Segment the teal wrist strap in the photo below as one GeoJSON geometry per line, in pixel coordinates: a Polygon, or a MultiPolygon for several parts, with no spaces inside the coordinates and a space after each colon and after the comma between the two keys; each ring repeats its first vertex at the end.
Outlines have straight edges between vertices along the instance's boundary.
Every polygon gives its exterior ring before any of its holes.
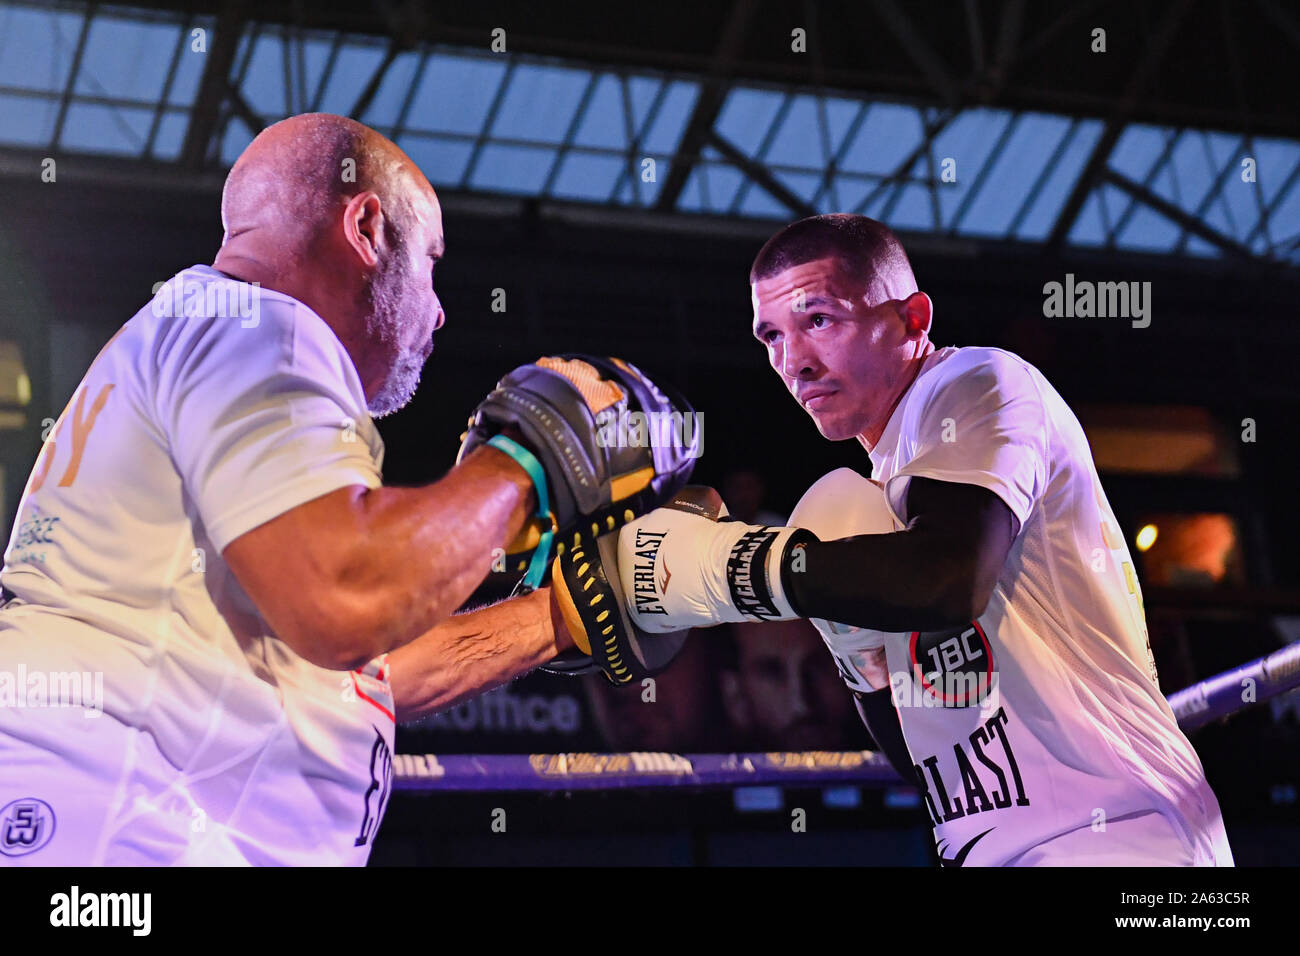
{"type": "Polygon", "coordinates": [[[554,524],[549,507],[549,492],[545,473],[534,455],[522,445],[503,435],[497,435],[488,440],[487,444],[507,454],[523,468],[533,483],[538,499],[537,517],[541,518],[546,526],[532,557],[524,582],[531,590],[539,587],[547,569],[554,533],[554,524]]]}

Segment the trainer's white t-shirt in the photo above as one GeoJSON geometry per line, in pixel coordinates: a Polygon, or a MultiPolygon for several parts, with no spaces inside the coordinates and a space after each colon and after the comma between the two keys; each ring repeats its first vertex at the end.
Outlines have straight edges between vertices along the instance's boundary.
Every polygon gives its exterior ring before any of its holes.
{"type": "MultiPolygon", "coordinates": [[[[221,558],[231,541],[291,508],[345,486],[378,487],[384,448],[368,413],[360,379],[344,347],[319,315],[290,297],[235,281],[204,265],[178,273],[100,352],[42,450],[22,500],[0,581],[17,598],[0,612],[0,670],[103,673],[103,716],[85,720],[89,732],[69,737],[39,706],[0,707],[0,735],[67,758],[67,793],[28,793],[50,804],[55,815],[76,813],[78,747],[121,748],[120,794],[130,793],[145,753],[154,755],[149,777],[167,782],[169,793],[148,798],[194,816],[192,845],[175,858],[203,863],[205,839],[224,849],[213,858],[296,864],[365,863],[388,794],[395,719],[386,663],[382,658],[355,672],[332,672],[309,663],[274,636],[221,558]]],[[[104,827],[129,833],[129,807],[110,812],[104,827]]],[[[0,785],[11,792],[24,786],[0,769],[0,785]]]]}
{"type": "Polygon", "coordinates": [[[1187,863],[1232,865],[1217,803],[1192,745],[1180,729],[1160,689],[1147,635],[1141,592],[1127,545],[1101,487],[1083,430],[1065,402],[1037,370],[1014,354],[989,347],[936,349],[900,402],[869,457],[893,522],[884,532],[905,527],[908,483],[914,476],[977,485],[995,493],[1015,514],[1019,529],[986,611],[970,625],[941,632],[892,634],[818,623],[850,686],[871,690],[860,670],[861,651],[883,645],[903,731],[941,855],[949,865],[998,865],[1074,830],[1102,834],[1107,821],[1118,827],[1158,811],[1182,838],[1187,863]]]}

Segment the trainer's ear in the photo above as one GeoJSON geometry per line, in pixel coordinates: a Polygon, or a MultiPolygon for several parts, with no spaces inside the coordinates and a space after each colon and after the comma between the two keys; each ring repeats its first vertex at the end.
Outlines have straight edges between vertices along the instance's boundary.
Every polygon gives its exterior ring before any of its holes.
{"type": "Polygon", "coordinates": [[[923,333],[928,334],[930,330],[933,314],[933,305],[928,295],[923,292],[917,291],[902,301],[899,311],[904,321],[909,338],[918,336],[923,333]]]}
{"type": "Polygon", "coordinates": [[[371,269],[378,264],[381,250],[385,247],[384,233],[384,215],[380,199],[375,192],[367,190],[350,197],[344,211],[342,227],[344,239],[365,266],[371,269]]]}

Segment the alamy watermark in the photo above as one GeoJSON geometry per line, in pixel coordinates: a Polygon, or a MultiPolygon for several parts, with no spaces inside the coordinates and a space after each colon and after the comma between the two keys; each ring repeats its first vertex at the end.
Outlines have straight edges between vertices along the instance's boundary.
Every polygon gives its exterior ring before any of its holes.
{"type": "Polygon", "coordinates": [[[994,671],[937,671],[922,674],[918,668],[912,671],[898,671],[890,673],[889,682],[892,700],[896,708],[976,708],[983,715],[994,713],[1001,706],[998,673],[994,671]]]}
{"type": "Polygon", "coordinates": [[[671,448],[681,449],[688,458],[697,459],[703,454],[703,412],[640,412],[609,408],[596,415],[596,445],[602,448],[626,448],[630,447],[671,448]]]}
{"type": "Polygon", "coordinates": [[[25,664],[19,664],[16,671],[0,670],[0,708],[45,708],[78,707],[84,708],[84,717],[100,717],[103,712],[103,672],[28,670],[25,664]]]}
{"type": "Polygon", "coordinates": [[[260,284],[230,279],[209,279],[202,281],[182,278],[182,273],[165,282],[156,283],[153,288],[154,296],[151,306],[154,316],[176,318],[206,316],[222,318],[239,318],[242,328],[256,328],[260,321],[260,284]]]}
{"type": "Polygon", "coordinates": [[[1049,318],[1129,318],[1133,328],[1147,328],[1151,322],[1151,282],[1096,282],[1085,280],[1076,281],[1073,273],[1066,273],[1064,284],[1056,281],[1047,282],[1043,287],[1044,296],[1043,315],[1049,318]]]}

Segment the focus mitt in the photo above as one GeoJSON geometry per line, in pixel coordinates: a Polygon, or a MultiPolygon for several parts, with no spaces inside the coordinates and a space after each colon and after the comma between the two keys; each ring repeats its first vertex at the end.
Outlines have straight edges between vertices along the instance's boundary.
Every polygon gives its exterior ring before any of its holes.
{"type": "Polygon", "coordinates": [[[528,470],[539,493],[539,514],[505,550],[512,555],[533,551],[525,584],[532,589],[542,584],[554,555],[582,545],[665,502],[688,481],[703,441],[693,409],[681,396],[656,384],[635,366],[616,358],[569,354],[543,358],[509,372],[473,412],[456,461],[488,442],[509,454],[528,470]],[[500,434],[512,425],[523,438],[519,445],[500,434]]]}

